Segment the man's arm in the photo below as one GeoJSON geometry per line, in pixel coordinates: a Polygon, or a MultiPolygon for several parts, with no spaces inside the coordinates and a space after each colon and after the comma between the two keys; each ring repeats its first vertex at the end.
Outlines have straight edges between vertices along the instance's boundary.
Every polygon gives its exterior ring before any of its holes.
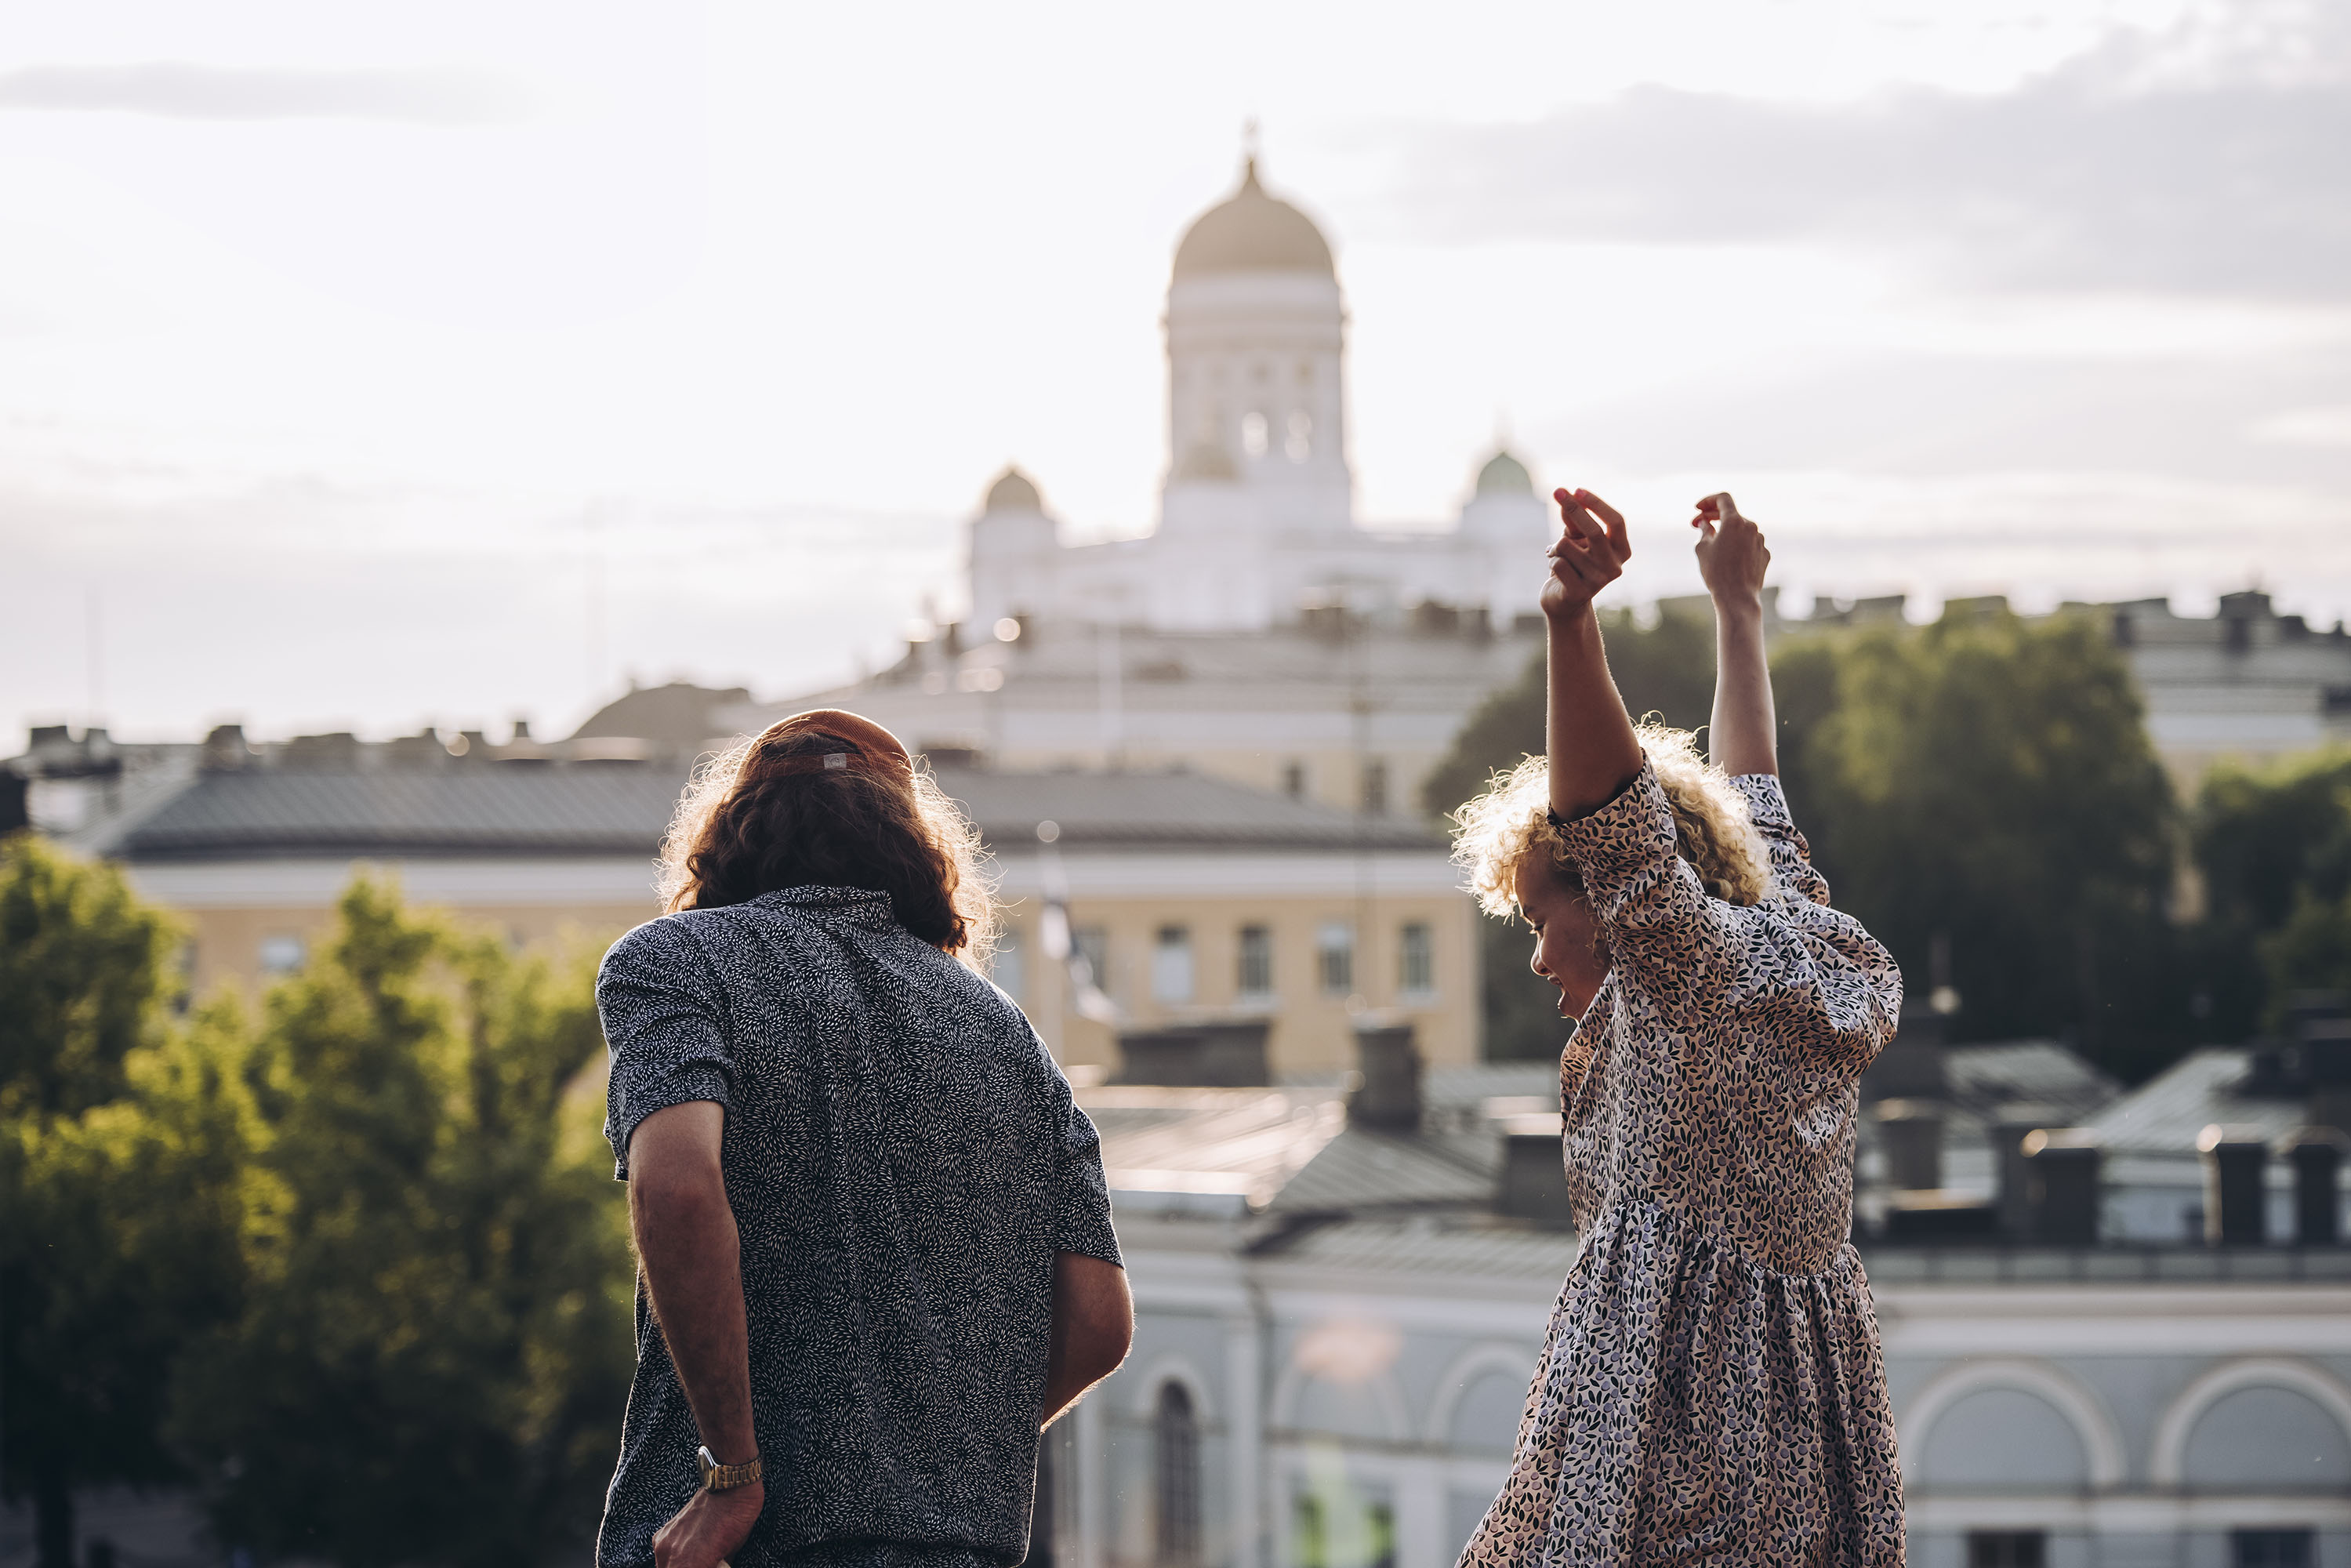
{"type": "Polygon", "coordinates": [[[1118,1368],[1132,1344],[1134,1306],[1123,1268],[1082,1254],[1064,1251],[1055,1254],[1053,1304],[1046,1387],[1040,1426],[1046,1427],[1077,1402],[1085,1390],[1118,1368]]]}
{"type": "Polygon", "coordinates": [[[1712,599],[1716,616],[1718,675],[1708,747],[1713,760],[1729,775],[1776,774],[1776,719],[1763,637],[1761,590],[1771,557],[1759,528],[1739,513],[1729,494],[1722,492],[1699,501],[1692,525],[1701,533],[1696,549],[1702,577],[1712,599]]]}
{"type": "Polygon", "coordinates": [[[1644,758],[1633,727],[1609,671],[1591,600],[1619,575],[1630,552],[1625,520],[1614,509],[1587,491],[1559,491],[1553,495],[1561,508],[1565,532],[1551,551],[1552,571],[1539,600],[1547,620],[1547,750],[1551,809],[1563,819],[1583,815],[1610,801],[1640,772],[1644,758]]]}
{"type": "MultiPolygon", "coordinates": [[[[629,1142],[629,1197],[632,1228],[652,1304],[703,1442],[721,1465],[748,1464],[757,1452],[749,1380],[747,1313],[741,1281],[738,1238],[719,1160],[726,1111],[715,1103],[696,1100],[656,1111],[638,1124],[629,1142]]],[[[763,1482],[719,1491],[701,1490],[653,1538],[659,1568],[711,1568],[742,1545],[765,1504],[763,1482]]]]}

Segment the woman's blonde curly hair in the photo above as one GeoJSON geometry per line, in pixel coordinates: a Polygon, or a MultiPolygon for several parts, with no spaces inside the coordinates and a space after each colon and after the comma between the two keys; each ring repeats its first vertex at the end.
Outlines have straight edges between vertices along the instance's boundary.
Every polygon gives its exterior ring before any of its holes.
{"type": "MultiPolygon", "coordinates": [[[[1641,746],[1659,781],[1675,820],[1677,854],[1692,867],[1708,894],[1735,904],[1750,905],[1763,898],[1770,877],[1768,853],[1744,799],[1722,769],[1703,757],[1691,732],[1648,722],[1635,731],[1641,746]]],[[[1479,905],[1489,915],[1507,916],[1516,910],[1515,881],[1520,869],[1539,857],[1580,892],[1581,875],[1549,821],[1549,777],[1546,758],[1530,756],[1513,768],[1494,774],[1488,790],[1450,815],[1455,827],[1453,859],[1467,870],[1479,905]]]]}

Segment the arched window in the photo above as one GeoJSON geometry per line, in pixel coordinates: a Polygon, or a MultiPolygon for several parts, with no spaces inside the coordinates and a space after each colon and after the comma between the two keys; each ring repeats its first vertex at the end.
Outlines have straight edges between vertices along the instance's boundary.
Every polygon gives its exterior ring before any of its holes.
{"type": "Polygon", "coordinates": [[[1196,1563],[1198,1559],[1201,1513],[1197,1419],[1189,1393],[1180,1383],[1169,1380],[1159,1390],[1155,1416],[1156,1477],[1156,1562],[1174,1568],[1196,1563]]]}

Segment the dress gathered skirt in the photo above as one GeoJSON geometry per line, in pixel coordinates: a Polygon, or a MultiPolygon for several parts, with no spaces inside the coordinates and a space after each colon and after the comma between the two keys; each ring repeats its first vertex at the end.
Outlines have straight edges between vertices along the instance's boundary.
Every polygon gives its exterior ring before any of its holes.
{"type": "Polygon", "coordinates": [[[1855,922],[1834,911],[1770,775],[1736,779],[1771,852],[1771,887],[1761,904],[1740,907],[1707,895],[1676,853],[1671,808],[1647,768],[1614,802],[1557,831],[1609,943],[1611,971],[1562,1058],[1563,1157],[1584,1240],[1553,1311],[1505,1484],[1462,1553],[1462,1568],[1582,1568],[1659,1563],[1892,1565],[1904,1562],[1902,1500],[1894,1431],[1868,1282],[1849,1238],[1858,1076],[1895,1030],[1901,980],[1889,955],[1855,922]]]}

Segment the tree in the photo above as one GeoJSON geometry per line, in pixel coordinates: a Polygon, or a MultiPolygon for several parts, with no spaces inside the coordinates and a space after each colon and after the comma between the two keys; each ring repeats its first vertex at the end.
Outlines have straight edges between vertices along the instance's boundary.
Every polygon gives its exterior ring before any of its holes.
{"type": "MultiPolygon", "coordinates": [[[[1630,712],[1693,729],[1706,724],[1712,701],[1713,658],[1711,624],[1702,619],[1674,613],[1644,629],[1628,610],[1602,615],[1609,662],[1630,712]]],[[[1492,694],[1468,717],[1447,755],[1422,787],[1422,805],[1430,815],[1443,817],[1484,789],[1490,776],[1545,749],[1545,678],[1543,659],[1538,654],[1517,682],[1492,694]]],[[[1552,988],[1530,972],[1526,935],[1516,922],[1490,918],[1480,921],[1481,1019],[1487,1056],[1495,1059],[1541,1059],[1557,1056],[1565,1034],[1552,988]]]]}
{"type": "Polygon", "coordinates": [[[2193,843],[2206,902],[2204,996],[2209,1014],[2234,1038],[2263,1025],[2277,1028],[2291,993],[2305,989],[2351,990],[2351,749],[2335,748],[2255,769],[2223,765],[2206,777],[2193,813],[2193,843]]]}
{"type": "Polygon", "coordinates": [[[0,842],[0,1460],[9,1498],[33,1497],[39,1560],[46,1568],[67,1568],[71,1561],[73,1490],[82,1486],[165,1482],[182,1472],[158,1435],[171,1366],[186,1336],[230,1309],[236,1291],[237,1256],[223,1196],[233,1188],[238,1121],[232,1045],[215,1031],[172,1032],[163,1009],[178,934],[164,915],[138,903],[113,869],[77,862],[22,832],[0,842]]]}
{"type": "Polygon", "coordinates": [[[1834,702],[1795,747],[1806,830],[1840,903],[1890,947],[1917,993],[1923,993],[1943,953],[1962,1004],[1955,1032],[1977,1040],[2065,1031],[2092,1058],[2126,1080],[2142,1077],[2176,1053],[2189,1011],[2165,905],[2173,873],[2176,810],[2126,666],[2096,624],[2070,615],[2032,622],[2007,614],[1857,633],[1833,645],[1834,702]]]}
{"type": "Polygon", "coordinates": [[[139,903],[114,868],[78,862],[27,831],[0,839],[0,1117],[70,1115],[122,1092],[124,1060],[134,1048],[156,1041],[164,1025],[161,1003],[176,980],[170,968],[181,935],[167,916],[139,903]]]}
{"type": "Polygon", "coordinates": [[[575,1551],[609,1476],[630,1369],[631,1271],[622,1207],[595,1126],[595,1098],[569,1092],[601,1047],[589,978],[402,911],[392,891],[361,882],[344,895],[337,935],[307,973],[274,990],[250,1051],[255,1126],[243,1217],[247,1279],[241,1312],[183,1356],[174,1385],[172,1433],[199,1463],[224,1539],[349,1565],[528,1563],[575,1551]]]}

